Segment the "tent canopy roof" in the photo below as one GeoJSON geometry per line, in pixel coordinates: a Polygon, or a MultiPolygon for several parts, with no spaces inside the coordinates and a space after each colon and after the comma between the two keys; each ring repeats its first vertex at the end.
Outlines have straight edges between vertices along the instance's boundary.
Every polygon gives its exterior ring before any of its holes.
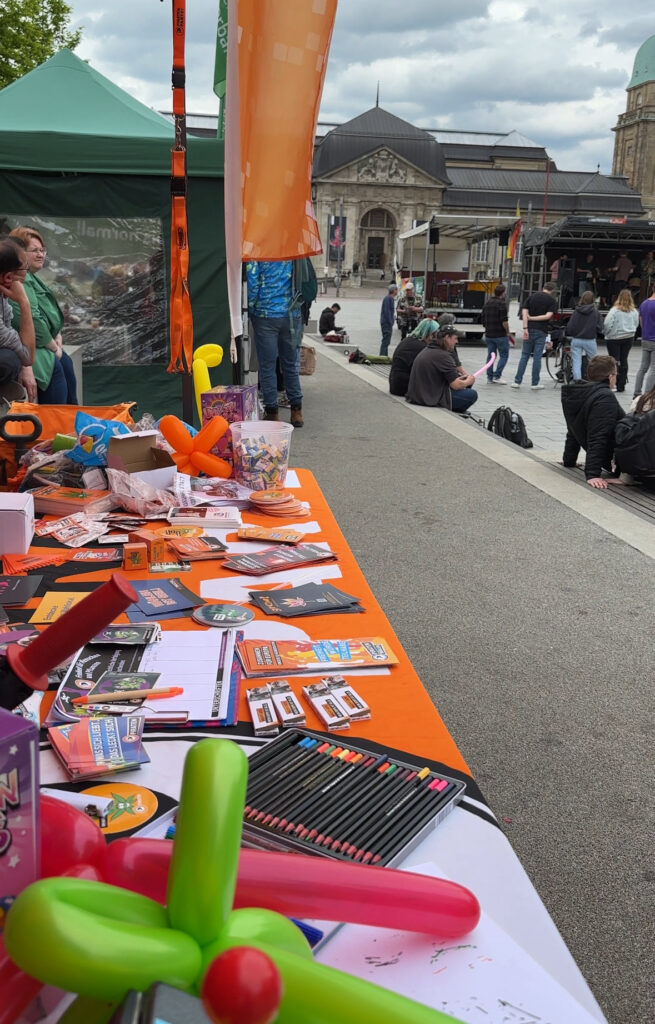
{"type": "MultiPolygon", "coordinates": [[[[170,150],[174,140],[174,129],[169,121],[125,92],[69,50],[63,49],[29,73],[0,91],[0,164],[4,169],[133,174],[170,174],[170,150]]],[[[222,176],[223,147],[216,139],[188,139],[189,171],[191,175],[222,176]]]]}

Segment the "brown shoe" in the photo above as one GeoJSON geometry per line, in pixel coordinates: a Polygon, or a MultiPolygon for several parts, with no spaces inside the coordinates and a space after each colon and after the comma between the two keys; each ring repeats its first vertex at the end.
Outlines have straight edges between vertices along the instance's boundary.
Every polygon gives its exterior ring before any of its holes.
{"type": "Polygon", "coordinates": [[[278,407],[265,407],[264,414],[264,420],[269,421],[279,421],[278,407]]]}
{"type": "Polygon", "coordinates": [[[303,427],[304,423],[302,413],[302,406],[296,406],[291,408],[291,412],[290,421],[292,426],[296,428],[303,427]]]}

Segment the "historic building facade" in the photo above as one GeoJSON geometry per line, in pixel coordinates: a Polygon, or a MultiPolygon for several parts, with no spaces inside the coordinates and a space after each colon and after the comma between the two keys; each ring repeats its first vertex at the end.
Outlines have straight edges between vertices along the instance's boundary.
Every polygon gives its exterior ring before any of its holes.
{"type": "Polygon", "coordinates": [[[626,111],[619,116],[617,124],[612,130],[616,133],[613,163],[613,173],[626,176],[633,188],[641,194],[644,207],[651,218],[655,218],[655,34],[643,43],[636,55],[631,79],[627,87],[627,100],[626,111]]]}
{"type": "MultiPolygon", "coordinates": [[[[335,273],[339,254],[344,272],[352,272],[356,279],[374,280],[392,274],[397,236],[431,217],[448,215],[473,225],[477,218],[502,217],[511,223],[519,211],[525,223],[539,223],[545,209],[547,224],[569,214],[642,217],[644,212],[638,193],[621,174],[608,176],[593,172],[560,172],[541,146],[516,132],[504,134],[422,130],[377,106],[344,124],[332,126],[316,140],[313,169],[313,200],[325,253],[314,260],[318,276],[335,273]]],[[[494,240],[474,246],[469,255],[465,245],[450,249],[440,244],[438,266],[444,276],[494,277],[501,269],[502,247],[494,240]]],[[[512,268],[502,267],[503,275],[512,268]]]]}

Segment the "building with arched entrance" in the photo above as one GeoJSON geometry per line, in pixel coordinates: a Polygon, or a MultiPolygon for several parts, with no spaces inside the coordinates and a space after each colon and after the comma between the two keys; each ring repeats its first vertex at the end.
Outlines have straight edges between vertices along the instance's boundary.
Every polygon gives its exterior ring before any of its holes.
{"type": "MultiPolygon", "coordinates": [[[[511,223],[519,215],[526,226],[540,223],[544,210],[547,224],[569,215],[642,217],[644,212],[639,194],[623,174],[608,176],[595,171],[559,171],[542,146],[515,131],[503,134],[419,128],[377,106],[343,124],[318,126],[313,165],[313,201],[325,253],[313,259],[319,280],[327,267],[330,278],[337,270],[337,255],[347,276],[351,270],[356,281],[390,280],[398,236],[437,214],[448,214],[474,225],[475,220],[497,215],[511,223]]],[[[499,274],[511,281],[518,275],[519,248],[513,266],[504,265],[503,246],[494,238],[476,243],[469,254],[467,243],[451,244],[445,238],[438,247],[437,268],[440,278],[493,278],[499,274]]],[[[412,265],[411,273],[424,271],[412,265]]]]}

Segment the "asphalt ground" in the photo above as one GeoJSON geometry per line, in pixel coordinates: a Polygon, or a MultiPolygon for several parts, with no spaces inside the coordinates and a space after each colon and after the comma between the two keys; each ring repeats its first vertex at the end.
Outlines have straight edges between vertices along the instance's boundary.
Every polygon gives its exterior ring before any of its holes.
{"type": "MultiPolygon", "coordinates": [[[[563,502],[482,453],[448,429],[452,420],[472,437],[491,436],[439,409],[435,423],[374,387],[371,371],[353,372],[318,344],[316,375],[303,378],[305,427],[294,432],[291,463],[313,470],[366,577],[611,1024],[652,1024],[655,1014],[653,991],[652,736],[652,559],[563,502]]],[[[531,458],[515,447],[493,438],[521,461],[531,458]]],[[[559,478],[557,471],[539,463],[538,472],[559,478]]]]}

